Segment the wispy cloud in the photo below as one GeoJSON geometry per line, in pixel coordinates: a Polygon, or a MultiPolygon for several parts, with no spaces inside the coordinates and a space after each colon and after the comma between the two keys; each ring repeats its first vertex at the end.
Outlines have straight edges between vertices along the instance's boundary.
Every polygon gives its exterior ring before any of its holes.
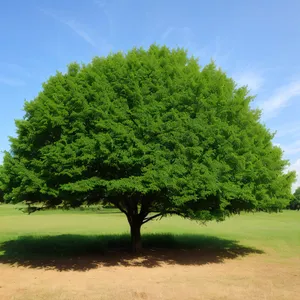
{"type": "Polygon", "coordinates": [[[160,41],[163,43],[167,42],[173,44],[177,45],[181,47],[188,48],[191,46],[193,37],[193,32],[191,28],[186,26],[182,27],[175,27],[169,26],[160,36],[160,41]]]}
{"type": "Polygon", "coordinates": [[[107,21],[109,26],[109,31],[111,37],[113,34],[114,28],[114,24],[112,14],[109,10],[108,7],[108,0],[94,0],[94,4],[102,11],[107,21]]]}
{"type": "Polygon", "coordinates": [[[103,8],[107,5],[107,0],[94,0],[94,2],[98,7],[103,8]]]}
{"type": "Polygon", "coordinates": [[[295,97],[300,95],[300,81],[294,81],[287,85],[283,86],[276,91],[269,99],[262,103],[261,107],[263,111],[263,116],[265,120],[270,119],[277,116],[283,108],[284,108],[289,105],[290,101],[295,97]]]}
{"type": "Polygon", "coordinates": [[[94,32],[86,25],[79,22],[74,18],[70,18],[63,16],[61,16],[57,13],[52,12],[47,10],[41,9],[42,12],[47,15],[53,18],[63,24],[67,26],[76,34],[82,39],[90,45],[95,48],[99,50],[100,49],[105,51],[109,51],[112,49],[112,45],[111,45],[104,39],[99,37],[95,37],[95,34],[91,33],[94,32]]]}
{"type": "Polygon", "coordinates": [[[2,62],[0,60],[0,68],[1,70],[5,70],[5,72],[16,75],[16,76],[27,77],[31,77],[31,73],[23,67],[20,65],[14,63],[2,62]]]}
{"type": "Polygon", "coordinates": [[[219,66],[223,68],[226,68],[228,62],[233,51],[233,48],[224,50],[224,44],[221,39],[220,36],[216,36],[212,48],[214,48],[212,56],[208,59],[213,59],[214,62],[219,66]]]}
{"type": "Polygon", "coordinates": [[[83,25],[79,23],[74,20],[63,20],[61,19],[59,20],[70,28],[79,36],[93,47],[97,48],[96,42],[93,39],[85,29],[83,29],[83,25]]]}
{"type": "Polygon", "coordinates": [[[26,85],[25,81],[19,79],[6,77],[2,76],[0,76],[0,84],[9,85],[7,86],[17,87],[26,85]]]}
{"type": "Polygon", "coordinates": [[[167,39],[167,37],[171,34],[174,29],[173,27],[169,27],[162,33],[161,37],[161,41],[162,39],[163,41],[167,39]]]}
{"type": "Polygon", "coordinates": [[[241,86],[247,86],[250,91],[253,92],[257,92],[263,85],[265,80],[261,72],[252,70],[247,70],[233,74],[233,77],[238,85],[241,86]]]}
{"type": "Polygon", "coordinates": [[[0,75],[0,84],[11,86],[13,87],[17,87],[26,85],[26,83],[25,79],[26,79],[32,76],[31,75],[26,69],[21,66],[17,64],[5,62],[0,62],[0,67],[2,75],[0,75]]]}
{"type": "Polygon", "coordinates": [[[276,138],[284,138],[282,137],[296,138],[300,137],[300,122],[298,121],[294,122],[293,122],[286,124],[285,124],[278,129],[277,128],[276,138]]]}
{"type": "Polygon", "coordinates": [[[285,154],[289,156],[294,155],[300,153],[300,140],[296,140],[295,142],[285,145],[281,145],[281,147],[284,151],[285,154]]]}

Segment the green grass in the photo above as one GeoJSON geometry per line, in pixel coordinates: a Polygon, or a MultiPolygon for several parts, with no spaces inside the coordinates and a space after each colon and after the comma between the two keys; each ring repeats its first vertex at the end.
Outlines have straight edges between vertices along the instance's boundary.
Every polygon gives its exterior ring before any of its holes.
{"type": "MultiPolygon", "coordinates": [[[[32,258],[50,258],[78,256],[100,254],[120,248],[126,250],[129,246],[129,226],[124,215],[113,209],[96,210],[96,208],[89,210],[51,211],[39,212],[29,215],[22,213],[16,206],[8,205],[0,205],[0,262],[17,263],[24,263],[32,258]]],[[[246,255],[252,253],[265,253],[276,259],[299,257],[300,249],[300,212],[294,211],[286,211],[276,214],[258,213],[235,216],[221,223],[211,222],[205,226],[177,217],[170,217],[157,221],[153,221],[144,225],[142,230],[144,246],[149,249],[163,248],[168,249],[199,249],[206,254],[211,253],[208,262],[246,255]]],[[[177,256],[176,261],[181,261],[177,256]]]]}

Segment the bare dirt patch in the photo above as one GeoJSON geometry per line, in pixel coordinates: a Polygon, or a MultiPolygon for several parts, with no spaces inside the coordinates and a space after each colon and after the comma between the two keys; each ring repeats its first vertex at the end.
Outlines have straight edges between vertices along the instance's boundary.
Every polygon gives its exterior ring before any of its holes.
{"type": "MultiPolygon", "coordinates": [[[[117,299],[162,299],[167,300],[198,299],[213,300],[217,299],[228,300],[252,299],[283,300],[298,300],[300,293],[300,259],[281,260],[276,262],[276,257],[265,255],[250,254],[250,256],[233,259],[224,258],[223,262],[215,263],[204,257],[205,264],[182,264],[165,262],[161,259],[160,264],[152,267],[143,264],[143,257],[136,259],[126,257],[127,264],[121,264],[109,265],[99,262],[98,265],[85,271],[66,268],[63,272],[56,267],[50,266],[27,266],[0,264],[0,300],[27,300],[32,299],[63,300],[95,299],[99,300],[117,299]]],[[[190,251],[184,255],[188,255],[191,261],[199,261],[199,254],[194,251],[190,251]]],[[[174,250],[174,254],[168,253],[169,257],[176,257],[184,254],[174,250]]],[[[85,264],[85,259],[81,258],[81,263],[85,264]]]]}

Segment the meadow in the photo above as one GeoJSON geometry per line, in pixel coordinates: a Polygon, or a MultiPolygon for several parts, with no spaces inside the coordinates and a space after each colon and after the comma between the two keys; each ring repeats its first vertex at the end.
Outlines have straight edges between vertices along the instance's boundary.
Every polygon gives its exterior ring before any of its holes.
{"type": "Polygon", "coordinates": [[[276,214],[259,213],[238,215],[219,223],[211,222],[204,225],[177,217],[170,217],[145,224],[142,229],[144,251],[138,256],[134,256],[128,251],[130,243],[129,227],[125,216],[114,209],[99,209],[38,212],[28,215],[21,212],[15,205],[0,205],[0,299],[184,299],[299,299],[300,291],[300,213],[296,211],[286,211],[276,214]]]}

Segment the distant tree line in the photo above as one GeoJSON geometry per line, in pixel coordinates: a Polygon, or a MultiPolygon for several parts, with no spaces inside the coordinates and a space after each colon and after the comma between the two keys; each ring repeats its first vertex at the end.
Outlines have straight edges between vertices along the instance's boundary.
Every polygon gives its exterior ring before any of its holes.
{"type": "Polygon", "coordinates": [[[292,198],[288,206],[289,209],[294,210],[298,210],[299,212],[300,208],[300,187],[298,187],[294,193],[292,198]]]}

